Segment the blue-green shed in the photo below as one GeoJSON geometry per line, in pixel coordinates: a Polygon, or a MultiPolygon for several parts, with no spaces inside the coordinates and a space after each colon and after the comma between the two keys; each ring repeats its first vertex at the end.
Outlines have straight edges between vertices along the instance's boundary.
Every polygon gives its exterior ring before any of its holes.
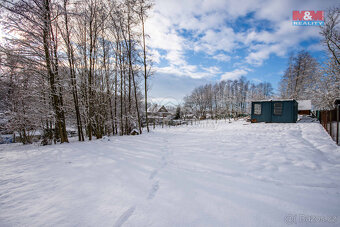
{"type": "Polygon", "coordinates": [[[271,100],[257,101],[253,101],[251,107],[251,121],[254,122],[281,123],[294,123],[297,121],[298,113],[298,104],[296,100],[291,99],[289,100],[271,100]]]}

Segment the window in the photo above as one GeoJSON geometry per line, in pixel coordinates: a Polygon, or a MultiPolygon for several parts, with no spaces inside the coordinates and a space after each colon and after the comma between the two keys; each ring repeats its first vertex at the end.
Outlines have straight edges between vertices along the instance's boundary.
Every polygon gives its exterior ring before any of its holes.
{"type": "Polygon", "coordinates": [[[274,115],[282,115],[282,110],[283,108],[282,103],[274,103],[274,115]]]}
{"type": "Polygon", "coordinates": [[[261,104],[254,104],[254,115],[261,115],[261,104]]]}

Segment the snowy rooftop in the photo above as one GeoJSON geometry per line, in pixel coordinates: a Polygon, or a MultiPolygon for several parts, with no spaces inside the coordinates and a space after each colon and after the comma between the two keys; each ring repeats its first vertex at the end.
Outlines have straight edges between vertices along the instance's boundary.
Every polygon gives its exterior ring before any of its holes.
{"type": "Polygon", "coordinates": [[[298,110],[311,110],[312,108],[311,100],[297,100],[298,104],[298,110]]]}
{"type": "Polygon", "coordinates": [[[294,99],[269,99],[267,100],[254,100],[251,102],[263,102],[278,101],[294,101],[294,99]]]}

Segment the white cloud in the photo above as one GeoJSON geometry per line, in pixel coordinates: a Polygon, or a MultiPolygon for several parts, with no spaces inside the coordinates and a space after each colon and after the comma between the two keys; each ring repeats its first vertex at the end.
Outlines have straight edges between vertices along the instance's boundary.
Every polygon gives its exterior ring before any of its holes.
{"type": "Polygon", "coordinates": [[[157,48],[165,50],[174,50],[178,51],[183,50],[184,38],[177,34],[170,19],[159,13],[155,12],[154,12],[148,20],[147,20],[145,28],[146,32],[150,37],[147,44],[149,46],[152,48],[157,48]]]}
{"type": "Polygon", "coordinates": [[[283,56],[290,50],[294,48],[298,48],[299,44],[303,41],[319,37],[318,28],[314,27],[296,27],[291,25],[291,16],[293,10],[311,9],[319,10],[323,10],[334,4],[331,0],[301,2],[293,0],[282,1],[278,0],[260,0],[256,1],[250,0],[174,0],[170,1],[156,0],[154,9],[146,25],[146,30],[150,37],[147,44],[152,48],[157,48],[163,50],[163,55],[155,59],[165,58],[168,62],[168,66],[159,68],[160,72],[168,72],[178,76],[188,76],[194,78],[210,77],[210,73],[206,71],[201,67],[195,67],[187,63],[187,55],[188,51],[203,52],[211,58],[221,62],[227,62],[231,60],[232,55],[238,54],[237,51],[242,48],[247,51],[245,58],[237,63],[241,66],[259,66],[273,54],[279,56],[283,56]],[[235,25],[232,29],[231,24],[235,23],[236,19],[245,16],[253,11],[253,17],[246,22],[249,27],[241,29],[235,30],[235,25]],[[263,26],[272,30],[257,30],[256,23],[260,21],[267,24],[263,26]],[[182,32],[186,32],[184,36],[182,32]]]}
{"type": "Polygon", "coordinates": [[[238,79],[240,77],[248,74],[248,71],[244,69],[236,69],[233,71],[229,72],[225,72],[225,73],[221,75],[221,80],[229,80],[238,79]]]}
{"type": "Polygon", "coordinates": [[[326,49],[326,48],[323,44],[319,43],[317,44],[311,45],[306,49],[309,51],[325,51],[326,49]]]}
{"type": "Polygon", "coordinates": [[[257,33],[253,31],[249,33],[245,39],[245,43],[249,46],[250,53],[246,58],[246,62],[257,66],[262,65],[263,61],[269,58],[270,54],[274,54],[278,56],[284,56],[289,49],[296,48],[298,47],[300,42],[307,40],[311,38],[319,38],[319,32],[317,27],[302,27],[292,26],[290,20],[285,20],[280,22],[276,23],[276,27],[273,32],[263,31],[257,33]]]}
{"type": "Polygon", "coordinates": [[[199,67],[195,65],[192,65],[186,64],[180,66],[172,65],[164,67],[156,67],[155,70],[159,73],[180,76],[185,76],[190,77],[196,79],[206,78],[215,76],[220,74],[221,72],[219,68],[214,66],[205,68],[206,67],[199,67]]]}
{"type": "Polygon", "coordinates": [[[222,53],[219,54],[215,55],[212,56],[213,60],[214,59],[221,62],[226,62],[230,61],[231,57],[222,53]]]}
{"type": "Polygon", "coordinates": [[[179,76],[192,76],[197,79],[205,76],[209,77],[210,73],[203,71],[200,73],[186,67],[191,67],[187,62],[185,55],[187,50],[201,51],[207,53],[214,59],[224,62],[230,60],[230,57],[224,54],[216,54],[215,52],[221,50],[226,51],[230,51],[234,48],[236,38],[233,29],[224,26],[228,15],[225,11],[226,2],[221,0],[209,1],[188,1],[176,0],[172,1],[156,1],[155,7],[148,20],[146,26],[146,31],[150,36],[148,42],[148,46],[152,48],[162,49],[166,52],[161,56],[154,56],[157,63],[161,57],[168,61],[168,66],[161,69],[161,72],[167,71],[179,76]],[[180,35],[179,30],[185,29],[191,32],[192,37],[187,37],[180,35]]]}
{"type": "Polygon", "coordinates": [[[155,49],[151,49],[150,53],[151,55],[151,60],[156,63],[160,63],[161,57],[160,53],[155,49]]]}
{"type": "Polygon", "coordinates": [[[246,58],[246,62],[253,65],[258,65],[256,66],[262,65],[262,64],[264,60],[269,58],[270,54],[275,53],[278,55],[282,56],[282,55],[286,50],[280,45],[270,45],[266,46],[262,46],[264,47],[255,52],[251,52],[246,58]]]}
{"type": "Polygon", "coordinates": [[[232,28],[228,27],[224,27],[218,30],[214,30],[210,29],[206,31],[201,39],[195,42],[194,46],[195,44],[194,50],[197,51],[202,51],[209,54],[210,55],[212,55],[218,51],[223,51],[230,52],[234,49],[238,47],[239,40],[241,39],[241,35],[240,34],[236,34],[232,28]]]}
{"type": "Polygon", "coordinates": [[[208,72],[213,75],[220,74],[221,72],[220,68],[216,66],[207,67],[201,66],[201,67],[204,71],[208,72]]]}

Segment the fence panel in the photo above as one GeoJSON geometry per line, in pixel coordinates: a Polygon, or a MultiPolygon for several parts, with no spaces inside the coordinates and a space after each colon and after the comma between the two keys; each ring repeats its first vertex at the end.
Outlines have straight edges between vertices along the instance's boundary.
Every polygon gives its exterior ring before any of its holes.
{"type": "Polygon", "coordinates": [[[320,122],[325,129],[334,141],[339,145],[340,138],[339,131],[339,124],[340,114],[339,107],[335,108],[337,109],[332,110],[328,110],[318,111],[318,118],[320,122]]]}

